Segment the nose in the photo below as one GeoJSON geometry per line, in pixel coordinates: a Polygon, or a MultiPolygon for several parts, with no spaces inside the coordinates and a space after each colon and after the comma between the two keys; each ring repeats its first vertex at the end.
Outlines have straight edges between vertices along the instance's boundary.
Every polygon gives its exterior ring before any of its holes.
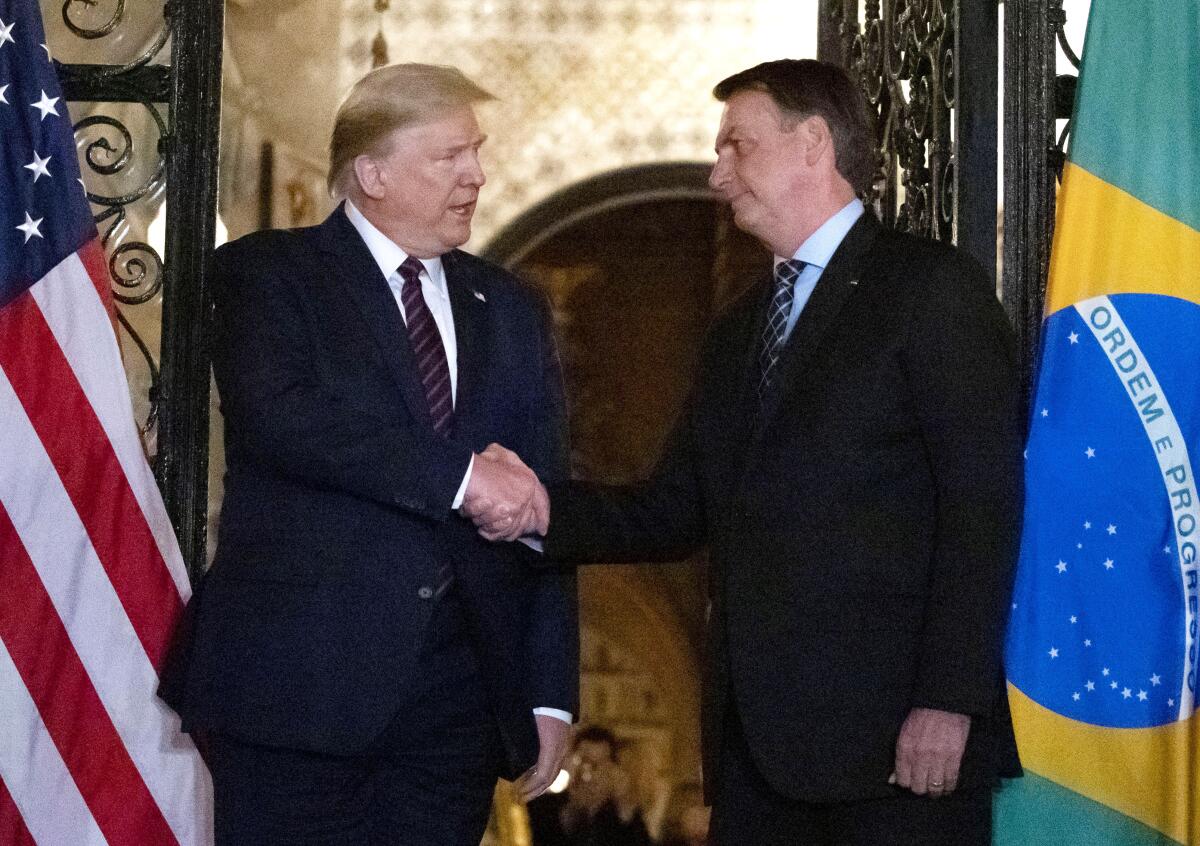
{"type": "Polygon", "coordinates": [[[720,191],[728,181],[728,172],[729,168],[726,158],[719,154],[716,162],[713,167],[708,180],[709,186],[715,190],[720,191]]]}
{"type": "Polygon", "coordinates": [[[467,163],[464,174],[464,182],[477,188],[482,187],[486,182],[486,176],[483,170],[479,157],[478,152],[472,152],[467,163]]]}

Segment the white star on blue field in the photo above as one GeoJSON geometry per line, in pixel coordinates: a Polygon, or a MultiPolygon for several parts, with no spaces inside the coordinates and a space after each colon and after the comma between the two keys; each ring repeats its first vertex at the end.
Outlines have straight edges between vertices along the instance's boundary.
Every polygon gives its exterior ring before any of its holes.
{"type": "MultiPolygon", "coordinates": [[[[1186,625],[1184,587],[1170,505],[1158,461],[1137,409],[1095,334],[1073,307],[1048,317],[1026,452],[1026,499],[1022,546],[1009,624],[1005,669],[1014,685],[1041,705],[1072,719],[1109,727],[1146,727],[1177,721],[1185,676],[1186,625]]],[[[1118,295],[1111,298],[1171,404],[1194,461],[1200,460],[1200,307],[1185,301],[1149,295],[1118,295]]]]}

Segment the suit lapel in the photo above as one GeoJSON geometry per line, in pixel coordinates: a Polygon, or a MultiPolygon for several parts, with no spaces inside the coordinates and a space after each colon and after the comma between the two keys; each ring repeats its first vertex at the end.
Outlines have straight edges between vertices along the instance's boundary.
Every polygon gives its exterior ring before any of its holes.
{"type": "Polygon", "coordinates": [[[424,390],[419,380],[401,313],[387,282],[359,234],[339,206],[317,230],[318,245],[333,276],[337,279],[361,313],[363,324],[380,349],[383,359],[413,417],[432,425],[424,390]]]}
{"type": "Polygon", "coordinates": [[[443,267],[447,283],[455,329],[457,354],[457,383],[455,409],[455,431],[460,440],[468,443],[473,432],[474,412],[478,404],[479,392],[486,383],[485,372],[487,361],[485,345],[487,336],[488,305],[475,271],[457,250],[443,255],[443,267]]]}
{"type": "Polygon", "coordinates": [[[877,236],[880,225],[869,210],[863,214],[846,235],[819,279],[788,340],[779,362],[779,383],[762,415],[764,423],[778,409],[780,398],[786,396],[803,376],[806,364],[819,347],[821,340],[857,287],[862,270],[864,255],[877,236]]]}

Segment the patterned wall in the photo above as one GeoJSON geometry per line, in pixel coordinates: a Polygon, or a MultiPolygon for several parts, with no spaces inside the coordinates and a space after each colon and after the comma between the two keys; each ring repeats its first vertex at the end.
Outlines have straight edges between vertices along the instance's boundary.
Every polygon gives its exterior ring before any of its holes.
{"type": "Polygon", "coordinates": [[[478,210],[472,247],[477,249],[521,211],[559,189],[596,173],[637,163],[685,160],[709,162],[720,109],[709,93],[715,83],[728,74],[768,58],[815,56],[815,0],[411,0],[344,0],[340,67],[343,91],[372,66],[372,43],[382,31],[390,61],[422,61],[456,65],[502,99],[479,112],[489,137],[484,162],[490,180],[478,210]]]}

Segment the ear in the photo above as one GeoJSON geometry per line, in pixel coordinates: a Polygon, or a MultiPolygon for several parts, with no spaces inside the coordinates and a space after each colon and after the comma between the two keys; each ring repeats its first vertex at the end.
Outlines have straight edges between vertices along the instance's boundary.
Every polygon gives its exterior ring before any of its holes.
{"type": "Polygon", "coordinates": [[[797,127],[804,152],[805,162],[810,167],[815,166],[824,156],[828,155],[830,162],[834,161],[832,136],[828,125],[824,118],[818,115],[813,115],[806,119],[797,127]]]}
{"type": "Polygon", "coordinates": [[[385,177],[379,164],[368,155],[363,154],[356,157],[352,164],[359,187],[363,194],[372,199],[378,200],[383,198],[386,192],[385,177]]]}

